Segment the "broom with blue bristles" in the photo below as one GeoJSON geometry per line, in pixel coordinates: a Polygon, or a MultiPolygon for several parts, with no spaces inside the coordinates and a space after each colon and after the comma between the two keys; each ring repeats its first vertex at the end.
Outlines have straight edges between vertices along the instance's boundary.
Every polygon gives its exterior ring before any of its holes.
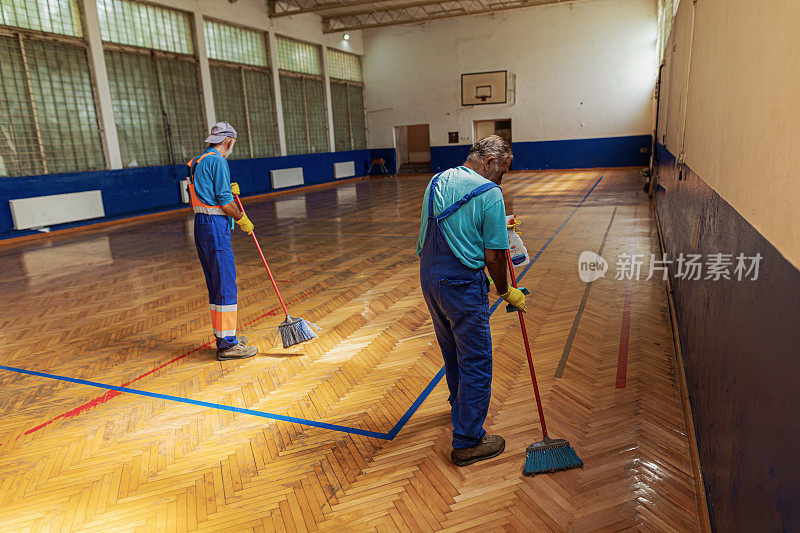
{"type": "MultiPolygon", "coordinates": [[[[527,455],[522,474],[533,475],[570,469],[584,466],[583,462],[577,455],[566,439],[553,439],[548,436],[545,419],[536,378],[523,313],[520,309],[516,309],[518,313],[534,390],[544,440],[532,444],[527,447],[527,455]]],[[[517,287],[516,277],[510,253],[507,249],[507,257],[513,287],[517,287]]]]}
{"type": "MultiPolygon", "coordinates": [[[[255,244],[286,316],[285,320],[278,326],[278,331],[284,348],[286,348],[316,338],[317,336],[313,328],[320,329],[315,325],[308,322],[302,318],[290,316],[288,312],[287,307],[282,297],[256,237],[255,233],[251,232],[255,244]]],[[[242,213],[245,213],[241,202],[238,195],[233,195],[242,213]]]]}

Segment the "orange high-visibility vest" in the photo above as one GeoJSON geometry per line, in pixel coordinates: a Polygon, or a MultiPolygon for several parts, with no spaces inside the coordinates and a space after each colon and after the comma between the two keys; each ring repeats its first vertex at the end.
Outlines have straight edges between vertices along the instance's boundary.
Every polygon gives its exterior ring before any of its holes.
{"type": "Polygon", "coordinates": [[[195,159],[198,165],[206,156],[211,155],[212,152],[207,152],[198,157],[200,158],[194,158],[187,163],[187,175],[188,187],[190,198],[190,203],[195,213],[200,213],[212,215],[226,215],[220,206],[214,206],[203,203],[197,196],[194,184],[194,167],[195,159]]]}

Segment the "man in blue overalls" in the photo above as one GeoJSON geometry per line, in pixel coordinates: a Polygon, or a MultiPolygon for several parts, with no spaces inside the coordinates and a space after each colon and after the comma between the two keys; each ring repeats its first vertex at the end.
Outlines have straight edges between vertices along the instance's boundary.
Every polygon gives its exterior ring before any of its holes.
{"type": "Polygon", "coordinates": [[[219,361],[254,357],[258,351],[257,347],[247,346],[245,337],[236,335],[237,315],[237,292],[235,263],[231,243],[232,219],[249,235],[255,227],[234,202],[233,194],[239,195],[238,183],[230,183],[230,172],[226,158],[231,154],[238,134],[228,122],[220,122],[213,126],[209,136],[205,141],[209,146],[202,154],[188,162],[187,178],[191,204],[195,214],[194,234],[197,251],[205,276],[210,302],[212,328],[216,339],[217,357],[219,361]]]}
{"type": "Polygon", "coordinates": [[[421,258],[420,275],[422,291],[432,317],[435,332],[444,360],[453,428],[451,461],[457,465],[463,466],[499,455],[504,450],[505,442],[500,435],[488,435],[483,428],[490,400],[492,373],[492,348],[489,321],[489,280],[482,270],[487,267],[499,295],[517,308],[525,310],[525,297],[521,291],[507,284],[506,251],[509,247],[503,197],[499,185],[512,160],[510,143],[501,137],[494,135],[474,143],[464,165],[440,173],[432,178],[424,196],[417,252],[421,258]]]}

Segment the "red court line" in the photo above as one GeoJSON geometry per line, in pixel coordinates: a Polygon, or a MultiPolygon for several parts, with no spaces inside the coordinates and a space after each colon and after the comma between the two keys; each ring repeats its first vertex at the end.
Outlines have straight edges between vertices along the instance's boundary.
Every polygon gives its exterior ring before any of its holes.
{"type": "Polygon", "coordinates": [[[626,287],[625,298],[620,337],[616,383],[615,388],[620,389],[626,387],[629,343],[631,305],[632,284],[632,280],[628,279],[626,287]]]}
{"type": "MultiPolygon", "coordinates": [[[[110,390],[105,393],[71,410],[61,414],[39,425],[24,432],[24,435],[29,435],[45,427],[62,418],[71,418],[107,402],[124,393],[114,390],[110,390]]],[[[202,345],[172,359],[127,382],[123,383],[121,386],[125,387],[150,375],[186,357],[203,349],[210,347],[215,341],[213,340],[202,345]]],[[[245,327],[267,316],[275,316],[279,307],[275,307],[269,311],[245,323],[245,327]]]]}

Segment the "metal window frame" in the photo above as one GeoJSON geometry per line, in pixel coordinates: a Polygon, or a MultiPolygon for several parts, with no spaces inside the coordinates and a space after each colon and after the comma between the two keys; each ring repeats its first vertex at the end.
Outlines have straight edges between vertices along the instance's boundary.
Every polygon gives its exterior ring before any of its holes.
{"type": "Polygon", "coordinates": [[[313,46],[313,47],[317,49],[320,69],[320,74],[313,74],[302,72],[292,71],[280,68],[279,64],[280,56],[276,56],[278,60],[274,66],[280,72],[290,74],[297,74],[324,79],[324,63],[325,59],[323,56],[324,52],[322,44],[300,39],[279,33],[275,33],[276,47],[276,55],[277,53],[277,41],[280,39],[284,39],[313,46]]]}
{"type": "Polygon", "coordinates": [[[158,52],[183,56],[195,57],[199,54],[195,43],[197,36],[195,26],[192,21],[195,13],[192,11],[156,3],[149,0],[125,0],[129,2],[147,5],[162,10],[176,12],[187,16],[189,20],[188,22],[189,32],[189,42],[192,48],[192,54],[185,54],[178,52],[160,50],[143,46],[138,46],[108,41],[102,39],[102,22],[101,25],[101,40],[104,47],[108,45],[121,46],[142,50],[152,50],[158,52]]]}
{"type": "MultiPolygon", "coordinates": [[[[156,74],[159,103],[162,113],[166,113],[164,100],[165,96],[162,90],[161,75],[157,67],[156,59],[161,59],[176,60],[194,64],[196,66],[195,70],[195,81],[198,88],[202,88],[202,81],[199,66],[199,61],[196,54],[191,55],[123,44],[109,42],[103,40],[103,51],[110,51],[128,53],[147,56],[154,60],[150,63],[156,74]]],[[[170,163],[174,169],[176,164],[175,159],[172,135],[172,127],[164,120],[164,126],[170,159],[170,163]]],[[[204,111],[201,105],[201,113],[204,111]]],[[[192,25],[192,32],[195,30],[192,25]]]]}
{"type": "MultiPolygon", "coordinates": [[[[32,111],[43,174],[48,174],[46,156],[39,122],[31,87],[31,82],[28,61],[23,44],[25,40],[53,43],[82,49],[86,55],[88,72],[95,111],[97,134],[101,136],[105,135],[100,120],[102,113],[100,106],[96,75],[89,56],[89,48],[87,26],[82,2],[77,2],[78,14],[83,36],[79,37],[19,27],[0,25],[0,35],[8,37],[16,37],[19,43],[25,70],[25,81],[32,111]]],[[[102,138],[100,143],[103,154],[104,169],[110,168],[110,155],[107,150],[102,138]]]]}
{"type": "MultiPolygon", "coordinates": [[[[363,72],[362,55],[350,52],[346,52],[335,48],[326,47],[326,51],[328,63],[331,64],[330,58],[338,54],[348,55],[357,58],[359,67],[359,71],[362,79],[360,80],[354,80],[343,78],[338,78],[334,76],[330,76],[331,81],[338,80],[345,81],[356,84],[360,84],[363,88],[363,72]]],[[[330,72],[330,66],[329,69],[330,72]]]]}
{"type": "Polygon", "coordinates": [[[203,15],[202,18],[204,22],[206,21],[229,26],[261,34],[264,41],[267,64],[265,65],[257,65],[247,64],[213,58],[209,57],[206,50],[206,55],[209,62],[214,62],[227,63],[233,65],[243,65],[249,67],[253,67],[257,69],[273,69],[270,47],[268,32],[262,29],[261,29],[227,21],[222,19],[203,15]]]}
{"type": "MultiPolygon", "coordinates": [[[[311,154],[311,132],[309,126],[308,97],[306,87],[306,80],[310,80],[322,82],[324,83],[324,77],[322,76],[278,69],[279,75],[290,77],[299,78],[303,80],[302,84],[303,104],[303,111],[305,126],[305,133],[307,154],[311,154]]],[[[323,102],[326,108],[330,105],[326,98],[324,98],[323,102]]],[[[327,127],[327,112],[325,115],[325,122],[327,127]]]]}
{"type": "Polygon", "coordinates": [[[349,138],[350,150],[355,150],[352,114],[351,102],[349,86],[355,86],[360,87],[363,91],[364,87],[364,83],[345,79],[331,77],[330,80],[331,84],[336,84],[345,86],[346,90],[345,92],[347,104],[347,114],[349,138]]]}
{"type": "MultiPolygon", "coordinates": [[[[263,73],[272,76],[272,69],[268,67],[259,66],[209,58],[209,67],[220,67],[238,70],[242,88],[243,100],[248,137],[249,153],[250,158],[254,158],[253,140],[248,100],[247,86],[245,76],[245,71],[251,71],[263,73]]],[[[271,103],[274,113],[277,104],[274,98],[271,103]]],[[[278,128],[276,117],[273,126],[277,133],[278,128]]]]}
{"type": "Polygon", "coordinates": [[[82,35],[76,36],[54,32],[50,32],[17,26],[4,25],[0,24],[0,30],[5,29],[12,31],[20,31],[34,33],[39,33],[45,35],[51,35],[84,41],[87,39],[87,34],[86,30],[87,28],[83,11],[83,6],[81,1],[76,2],[78,20],[81,30],[82,35]]]}

